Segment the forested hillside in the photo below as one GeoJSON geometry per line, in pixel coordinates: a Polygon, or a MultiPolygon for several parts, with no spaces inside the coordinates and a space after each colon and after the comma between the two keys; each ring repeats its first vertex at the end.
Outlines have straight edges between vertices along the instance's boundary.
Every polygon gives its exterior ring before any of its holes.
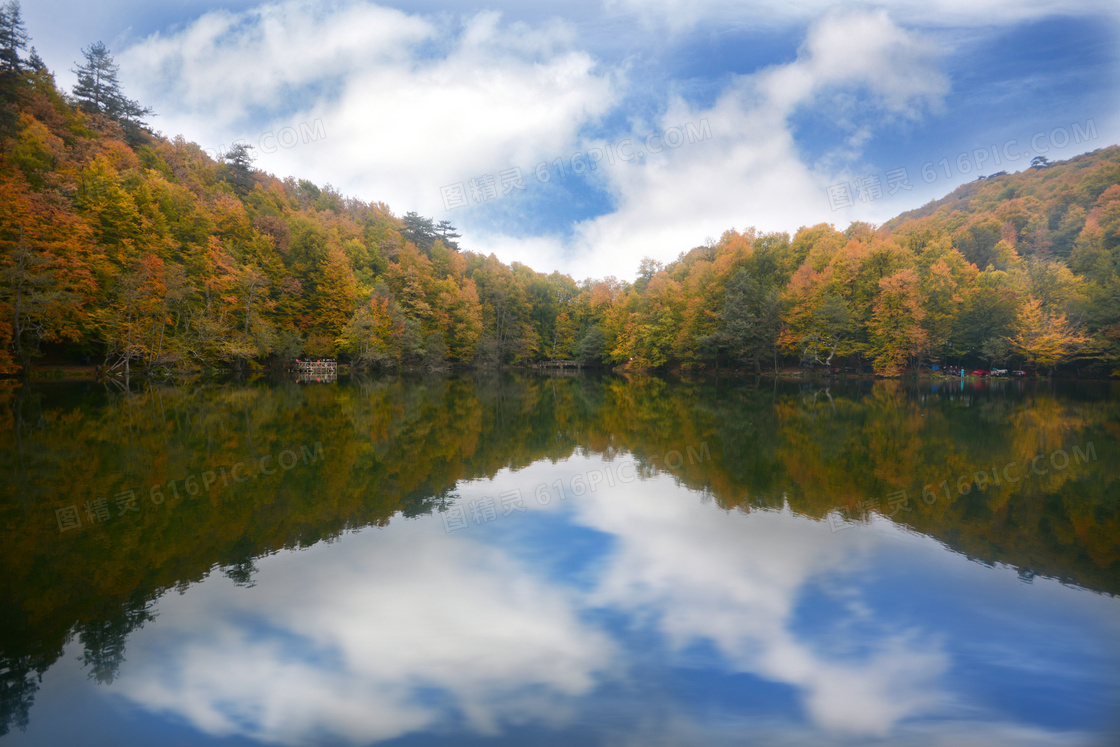
{"type": "Polygon", "coordinates": [[[454,228],[410,213],[400,218],[383,203],[367,203],[297,178],[282,179],[253,169],[251,150],[239,147],[215,162],[194,143],[156,136],[144,121],[152,112],[124,95],[110,52],[98,43],[87,48],[75,90],[63,93],[28,44],[16,3],[7,3],[0,28],[0,369],[16,374],[45,353],[58,360],[93,360],[109,369],[138,371],[250,367],[278,358],[331,356],[374,367],[523,364],[553,358],[646,368],[745,365],[760,370],[806,361],[864,366],[888,377],[927,363],[1008,364],[1037,370],[1120,375],[1120,148],[1111,147],[1072,159],[966,185],[948,197],[878,228],[856,222],[843,231],[823,224],[786,233],[726,232],[717,243],[689,250],[667,266],[643,260],[636,281],[581,280],[458,250],[454,228]]]}

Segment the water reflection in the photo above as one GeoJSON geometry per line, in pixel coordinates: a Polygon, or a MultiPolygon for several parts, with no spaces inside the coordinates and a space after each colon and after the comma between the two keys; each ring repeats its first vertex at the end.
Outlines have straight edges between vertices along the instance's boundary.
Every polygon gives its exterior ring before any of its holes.
{"type": "Polygon", "coordinates": [[[129,648],[139,665],[122,671],[119,693],[150,710],[175,712],[208,734],[244,734],[267,742],[301,743],[332,734],[363,743],[447,725],[445,711],[453,710],[467,730],[491,735],[508,722],[559,718],[565,700],[588,693],[597,673],[610,664],[612,648],[607,636],[578,620],[570,595],[543,582],[502,551],[465,539],[397,524],[378,532],[367,532],[303,553],[281,555],[263,560],[255,589],[242,591],[227,583],[205,583],[187,596],[167,598],[158,610],[167,622],[133,635],[129,648]]]}
{"type": "Polygon", "coordinates": [[[322,383],[336,383],[338,379],[337,373],[333,371],[317,373],[313,372],[298,372],[294,374],[293,379],[295,382],[303,384],[322,383]]]}
{"type": "Polygon", "coordinates": [[[789,512],[762,511],[747,515],[726,514],[674,496],[664,485],[643,485],[597,497],[578,507],[583,522],[614,537],[617,547],[596,586],[595,602],[637,614],[652,615],[674,652],[707,640],[719,650],[725,667],[796,688],[812,724],[826,731],[865,737],[887,735],[900,720],[928,712],[937,701],[936,678],[946,668],[946,659],[938,643],[922,636],[918,627],[878,627],[877,635],[867,636],[876,620],[862,601],[857,573],[867,572],[868,557],[877,537],[865,532],[832,533],[819,522],[792,516],[789,512]],[[798,602],[809,583],[828,578],[841,611],[834,624],[849,629],[850,641],[829,641],[840,648],[828,655],[819,649],[822,642],[797,635],[791,628],[798,602]]]}
{"type": "Polygon", "coordinates": [[[371,381],[326,388],[262,385],[102,394],[65,390],[9,393],[4,504],[4,599],[13,600],[0,637],[5,659],[4,711],[14,744],[57,744],[63,725],[45,715],[109,697],[115,710],[85,723],[95,733],[289,743],[496,740],[602,743],[850,743],[933,744],[952,739],[989,744],[1108,744],[1120,692],[1117,609],[1117,584],[1115,406],[1107,396],[1021,390],[911,390],[890,386],[827,389],[568,377],[561,379],[371,381]],[[839,531],[827,519],[835,506],[921,488],[933,479],[1074,444],[1094,443],[1098,459],[1034,479],[888,514],[886,500],[865,521],[839,531]],[[60,532],[54,510],[90,495],[116,496],[124,486],[168,485],[240,460],[252,465],[295,446],[322,442],[324,457],[152,506],[60,532]],[[36,707],[35,672],[46,673],[36,707]]]}

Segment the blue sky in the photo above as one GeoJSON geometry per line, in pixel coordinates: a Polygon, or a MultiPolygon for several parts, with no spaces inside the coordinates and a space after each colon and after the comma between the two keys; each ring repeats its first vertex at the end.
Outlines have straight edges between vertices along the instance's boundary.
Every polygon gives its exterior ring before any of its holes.
{"type": "Polygon", "coordinates": [[[261,169],[332,184],[346,194],[451,221],[461,229],[463,247],[576,277],[633,276],[644,255],[666,262],[730,228],[790,231],[819,222],[884,221],[986,173],[1022,170],[1035,154],[1060,159],[1120,142],[1120,5],[1108,0],[900,0],[889,4],[702,0],[540,2],[275,2],[79,3],[68,0],[38,0],[23,7],[34,45],[67,89],[82,46],[101,39],[114,50],[128,94],[155,108],[154,127],[169,136],[180,134],[216,154],[239,139],[254,145],[261,169]]]}

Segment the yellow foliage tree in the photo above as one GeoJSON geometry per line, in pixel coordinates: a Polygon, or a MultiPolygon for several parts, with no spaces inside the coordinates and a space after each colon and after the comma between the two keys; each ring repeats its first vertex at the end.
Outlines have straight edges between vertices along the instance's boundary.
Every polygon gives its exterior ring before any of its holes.
{"type": "Polygon", "coordinates": [[[922,326],[925,315],[919,292],[920,282],[916,272],[911,269],[905,269],[880,280],[880,293],[875,302],[870,328],[871,351],[874,357],[874,366],[877,374],[885,376],[897,376],[911,357],[919,355],[926,350],[927,332],[922,326]]]}
{"type": "Polygon", "coordinates": [[[1008,339],[1025,358],[1028,365],[1044,369],[1050,372],[1059,364],[1070,358],[1079,347],[1086,343],[1087,339],[1079,333],[1077,326],[1069,321],[1063,314],[1046,309],[1040,300],[1032,296],[1021,308],[1018,321],[1018,330],[1016,336],[1008,339]]]}

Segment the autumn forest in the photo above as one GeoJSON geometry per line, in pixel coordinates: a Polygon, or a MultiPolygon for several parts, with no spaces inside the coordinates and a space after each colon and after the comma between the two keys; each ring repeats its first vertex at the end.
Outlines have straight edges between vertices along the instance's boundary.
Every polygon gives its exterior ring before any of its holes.
{"type": "Polygon", "coordinates": [[[683,369],[738,366],[761,372],[800,365],[871,367],[880,376],[897,376],[935,363],[1023,368],[1044,375],[1110,376],[1120,374],[1120,148],[1113,146],[1071,159],[971,182],[938,201],[876,227],[856,222],[841,230],[825,223],[782,234],[732,230],[666,264],[643,260],[634,282],[609,278],[579,280],[459,249],[454,227],[410,212],[399,218],[386,204],[365,202],[297,178],[282,179],[254,169],[251,148],[237,147],[216,162],[194,143],[153,134],[148,108],[124,96],[110,52],[101,44],[86,48],[75,90],[63,92],[35,53],[19,18],[18,4],[7,4],[0,33],[0,370],[13,375],[46,361],[97,363],[107,371],[242,370],[297,357],[336,357],[356,367],[496,367],[559,359],[635,369],[683,369]]]}

